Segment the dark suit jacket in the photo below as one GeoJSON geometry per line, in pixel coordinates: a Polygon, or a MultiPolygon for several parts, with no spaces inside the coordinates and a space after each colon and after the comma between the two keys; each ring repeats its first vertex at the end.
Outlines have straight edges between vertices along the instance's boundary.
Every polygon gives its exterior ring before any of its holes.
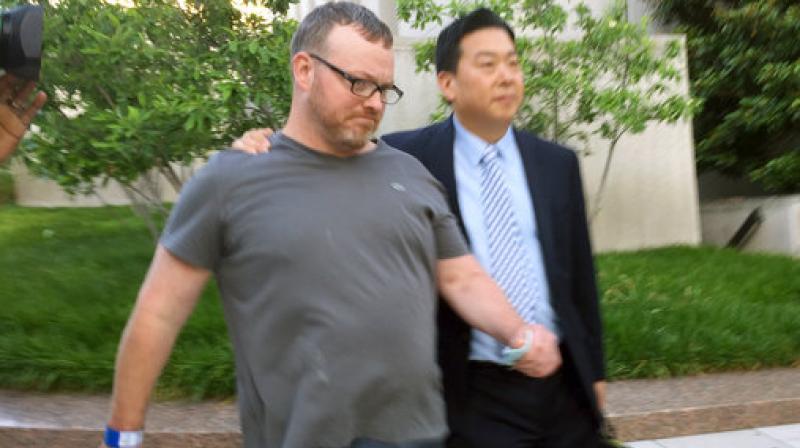
{"type": "MultiPolygon", "coordinates": [[[[604,358],[602,344],[602,331],[594,269],[586,218],[582,185],[577,158],[573,151],[543,140],[528,132],[515,130],[515,135],[524,165],[529,187],[535,207],[536,222],[554,311],[560,324],[564,366],[583,393],[587,403],[595,410],[598,425],[601,419],[593,390],[593,382],[604,378],[604,358]]],[[[421,129],[390,134],[382,137],[385,142],[416,157],[445,186],[451,208],[464,229],[458,204],[454,168],[454,148],[455,129],[451,118],[421,129]]],[[[444,393],[451,428],[467,395],[466,374],[470,343],[470,328],[441,300],[438,318],[438,354],[443,376],[444,393]]]]}

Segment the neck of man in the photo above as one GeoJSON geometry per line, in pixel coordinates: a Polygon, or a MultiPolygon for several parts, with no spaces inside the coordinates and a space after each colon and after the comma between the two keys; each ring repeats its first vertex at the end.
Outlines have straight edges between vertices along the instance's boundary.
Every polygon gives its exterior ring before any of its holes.
{"type": "Polygon", "coordinates": [[[463,127],[486,142],[493,144],[500,140],[506,133],[511,125],[511,120],[491,120],[484,116],[476,115],[475,116],[455,110],[454,114],[463,127]]]}
{"type": "Polygon", "coordinates": [[[369,140],[361,147],[355,148],[338,145],[326,137],[325,129],[319,129],[315,121],[309,115],[299,112],[297,108],[292,107],[288,118],[286,124],[282,130],[283,134],[314,151],[342,158],[351,157],[371,151],[376,148],[376,144],[369,140]]]}

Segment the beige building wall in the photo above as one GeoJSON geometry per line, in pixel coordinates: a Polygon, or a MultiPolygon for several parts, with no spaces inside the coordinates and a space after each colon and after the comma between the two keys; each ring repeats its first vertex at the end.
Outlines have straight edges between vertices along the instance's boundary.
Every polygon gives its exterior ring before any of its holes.
{"type": "Polygon", "coordinates": [[[130,203],[120,187],[115,184],[99,190],[97,195],[83,195],[71,196],[66,193],[53,181],[35,177],[20,163],[14,163],[11,168],[15,184],[16,203],[21,206],[34,207],[91,207],[107,205],[122,205],[130,203]]]}
{"type": "MultiPolygon", "coordinates": [[[[591,224],[594,247],[597,251],[625,250],[679,244],[699,244],[701,237],[691,124],[687,121],[672,125],[652,125],[642,134],[623,138],[617,148],[601,212],[591,224]]],[[[393,17],[388,20],[397,33],[396,53],[396,82],[406,94],[399,104],[388,106],[379,134],[422,126],[429,123],[429,116],[440,100],[434,75],[415,73],[414,57],[411,43],[423,37],[435,36],[439,30],[416,31],[397,24],[393,17]]],[[[117,186],[99,190],[99,198],[69,198],[50,182],[33,179],[18,167],[16,173],[18,204],[32,206],[85,206],[126,203],[127,199],[117,186]]],[[[594,142],[591,156],[581,158],[585,187],[590,208],[602,168],[605,143],[594,142]]],[[[386,1],[361,1],[384,17],[392,13],[391,3],[386,1]]],[[[682,93],[689,92],[684,69],[684,82],[678,87],[682,93]]],[[[305,1],[298,8],[309,7],[305,1]]]]}
{"type": "Polygon", "coordinates": [[[758,208],[762,219],[760,225],[756,226],[741,249],[748,252],[768,252],[781,253],[800,258],[800,194],[789,196],[770,196],[747,198],[729,198],[704,203],[702,207],[702,226],[703,242],[722,247],[728,243],[751,212],[758,208]]]}
{"type": "MultiPolygon", "coordinates": [[[[652,125],[642,134],[625,137],[621,140],[612,161],[610,174],[599,213],[593,220],[591,227],[595,249],[599,251],[624,250],[671,245],[695,245],[701,242],[699,207],[691,126],[687,121],[673,125],[652,125]]],[[[592,155],[582,158],[582,164],[586,196],[590,209],[595,203],[595,193],[599,184],[606,151],[598,149],[592,155]]]]}
{"type": "MultiPolygon", "coordinates": [[[[97,183],[94,194],[86,195],[69,195],[53,181],[33,176],[22,163],[14,162],[11,167],[11,172],[14,178],[15,188],[15,200],[18,205],[30,207],[95,207],[113,205],[128,205],[131,201],[121,185],[113,181],[104,186],[97,183]]],[[[151,174],[153,182],[139,182],[138,188],[144,190],[151,189],[157,192],[165,201],[174,202],[178,196],[174,189],[164,177],[156,174],[151,174]]],[[[194,167],[174,167],[176,172],[181,179],[188,179],[196,168],[202,166],[202,162],[198,162],[194,167]]]]}

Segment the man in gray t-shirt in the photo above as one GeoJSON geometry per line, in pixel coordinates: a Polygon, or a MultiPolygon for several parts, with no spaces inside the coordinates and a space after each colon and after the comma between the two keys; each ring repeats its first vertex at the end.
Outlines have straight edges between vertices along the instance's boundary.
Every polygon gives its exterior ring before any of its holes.
{"type": "Polygon", "coordinates": [[[370,435],[388,440],[443,437],[445,430],[434,355],[435,268],[437,260],[462,256],[467,250],[438,184],[416,159],[383,144],[364,154],[342,158],[314,151],[279,133],[269,156],[253,158],[235,150],[216,154],[206,167],[185,187],[160,243],[180,260],[214,271],[223,299],[223,305],[236,355],[241,417],[248,446],[343,446],[356,436],[370,435]]]}
{"type": "Polygon", "coordinates": [[[148,399],[179,331],[212,273],[217,279],[236,359],[238,394],[245,446],[249,448],[330,448],[382,446],[434,446],[447,434],[434,354],[434,312],[437,290],[466,321],[510,346],[528,349],[514,367],[529,375],[544,376],[561,362],[554,343],[537,325],[526,325],[464,245],[440,186],[416,160],[385,145],[369,142],[388,104],[402,94],[393,84],[392,33],[367,8],[339,1],[315,8],[301,23],[292,43],[293,99],[289,118],[270,155],[254,157],[238,152],[219,152],[181,192],[123,335],[116,366],[111,415],[104,440],[108,447],[139,446],[148,399]]]}

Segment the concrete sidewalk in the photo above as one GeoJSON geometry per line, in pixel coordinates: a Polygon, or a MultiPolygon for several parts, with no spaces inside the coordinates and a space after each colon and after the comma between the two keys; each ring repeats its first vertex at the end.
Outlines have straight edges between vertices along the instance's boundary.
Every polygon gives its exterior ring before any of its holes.
{"type": "MultiPolygon", "coordinates": [[[[702,448],[708,447],[753,448],[800,448],[800,435],[800,368],[738,373],[719,374],[664,380],[619,381],[609,384],[608,415],[621,440],[636,441],[631,445],[637,448],[702,448]],[[722,432],[710,438],[674,437],[709,433],[722,432]],[[745,431],[725,432],[746,428],[759,428],[745,431]],[[784,440],[776,437],[780,434],[787,434],[784,440]],[[778,425],[791,425],[778,428],[768,428],[778,425]]],[[[98,446],[100,431],[107,417],[108,397],[65,394],[47,394],[0,391],[0,448],[98,446]]],[[[152,405],[146,422],[148,447],[185,448],[239,447],[241,442],[235,406],[232,402],[165,402],[152,405]]]]}
{"type": "Polygon", "coordinates": [[[744,430],[663,439],[632,442],[627,445],[631,448],[800,448],[800,424],[766,427],[744,430]]]}

